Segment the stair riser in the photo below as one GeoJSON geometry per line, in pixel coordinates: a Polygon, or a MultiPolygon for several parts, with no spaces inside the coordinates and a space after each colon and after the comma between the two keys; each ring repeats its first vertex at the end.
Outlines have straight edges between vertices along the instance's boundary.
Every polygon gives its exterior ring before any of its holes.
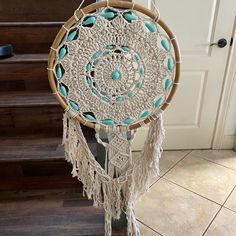
{"type": "MultiPolygon", "coordinates": [[[[9,1],[1,1],[0,16],[0,22],[13,22],[11,21],[18,22],[39,22],[64,21],[68,19],[78,7],[81,1],[75,0],[70,0],[68,5],[68,0],[49,0],[51,1],[46,0],[36,1],[28,0],[24,0],[24,4],[22,4],[22,0],[13,0],[9,1]]],[[[84,5],[88,5],[89,3],[96,2],[93,0],[86,0],[84,5]]]]}
{"type": "Polygon", "coordinates": [[[50,88],[49,83],[47,77],[47,62],[37,62],[31,63],[21,62],[23,63],[18,63],[0,64],[0,91],[3,92],[24,91],[28,92],[37,91],[50,91],[50,88]]]}

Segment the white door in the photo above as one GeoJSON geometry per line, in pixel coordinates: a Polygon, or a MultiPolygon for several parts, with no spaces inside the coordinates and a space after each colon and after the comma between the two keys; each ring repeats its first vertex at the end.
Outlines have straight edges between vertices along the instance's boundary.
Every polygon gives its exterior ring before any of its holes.
{"type": "MultiPolygon", "coordinates": [[[[221,95],[227,58],[230,48],[229,44],[234,23],[236,8],[236,1],[234,0],[173,0],[156,0],[156,6],[160,11],[161,17],[172,29],[175,33],[179,42],[182,55],[182,64],[181,83],[171,105],[166,110],[164,116],[164,122],[166,130],[166,138],[164,146],[165,149],[186,149],[211,148],[214,135],[217,113],[221,95]],[[210,46],[210,42],[216,42],[222,38],[227,39],[228,45],[222,49],[217,46],[210,46]]],[[[147,132],[147,127],[145,127],[138,132],[133,148],[136,150],[140,150],[147,132]]],[[[151,0],[136,0],[135,2],[151,8],[151,0]]]]}

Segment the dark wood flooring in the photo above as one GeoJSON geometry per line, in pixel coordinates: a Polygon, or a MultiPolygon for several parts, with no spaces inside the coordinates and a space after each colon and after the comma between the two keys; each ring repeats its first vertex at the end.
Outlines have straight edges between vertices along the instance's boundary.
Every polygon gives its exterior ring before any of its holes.
{"type": "MultiPolygon", "coordinates": [[[[92,202],[83,197],[80,191],[74,187],[69,189],[38,190],[16,191],[6,191],[0,192],[0,235],[3,236],[104,236],[104,212],[100,209],[96,209],[92,206],[92,202]]],[[[126,228],[122,229],[114,229],[113,234],[115,236],[126,236],[126,228]]]]}

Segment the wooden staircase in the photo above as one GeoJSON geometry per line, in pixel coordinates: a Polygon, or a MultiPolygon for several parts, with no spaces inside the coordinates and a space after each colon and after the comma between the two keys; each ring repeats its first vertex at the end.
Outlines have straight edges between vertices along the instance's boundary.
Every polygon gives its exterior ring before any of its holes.
{"type": "MultiPolygon", "coordinates": [[[[50,45],[64,21],[68,19],[81,2],[77,0],[39,0],[13,0],[0,2],[0,44],[9,43],[13,45],[15,55],[10,58],[0,60],[0,212],[0,235],[8,236],[19,235],[49,235],[56,236],[89,235],[100,236],[104,235],[104,211],[94,209],[89,201],[82,197],[82,185],[78,180],[71,178],[71,166],[64,159],[64,154],[61,146],[62,132],[62,110],[51,93],[47,77],[47,61],[50,45]]],[[[84,133],[95,156],[97,148],[94,138],[94,130],[84,127],[84,133]]],[[[125,235],[124,230],[117,229],[114,235],[125,235]]],[[[94,2],[94,0],[86,0],[85,5],[94,2]]]]}

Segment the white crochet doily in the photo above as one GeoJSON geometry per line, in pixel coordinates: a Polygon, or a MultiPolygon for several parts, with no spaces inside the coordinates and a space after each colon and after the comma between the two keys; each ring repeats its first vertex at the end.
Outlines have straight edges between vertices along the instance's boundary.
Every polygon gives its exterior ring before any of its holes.
{"type": "Polygon", "coordinates": [[[148,117],[159,112],[162,105],[167,98],[172,86],[175,73],[175,60],[172,54],[173,50],[172,45],[168,37],[158,24],[151,19],[145,18],[132,10],[124,10],[107,7],[95,13],[85,15],[70,29],[57,49],[57,54],[53,70],[57,82],[58,90],[69,106],[86,120],[100,124],[107,125],[129,125],[134,123],[141,122],[148,117]]]}

